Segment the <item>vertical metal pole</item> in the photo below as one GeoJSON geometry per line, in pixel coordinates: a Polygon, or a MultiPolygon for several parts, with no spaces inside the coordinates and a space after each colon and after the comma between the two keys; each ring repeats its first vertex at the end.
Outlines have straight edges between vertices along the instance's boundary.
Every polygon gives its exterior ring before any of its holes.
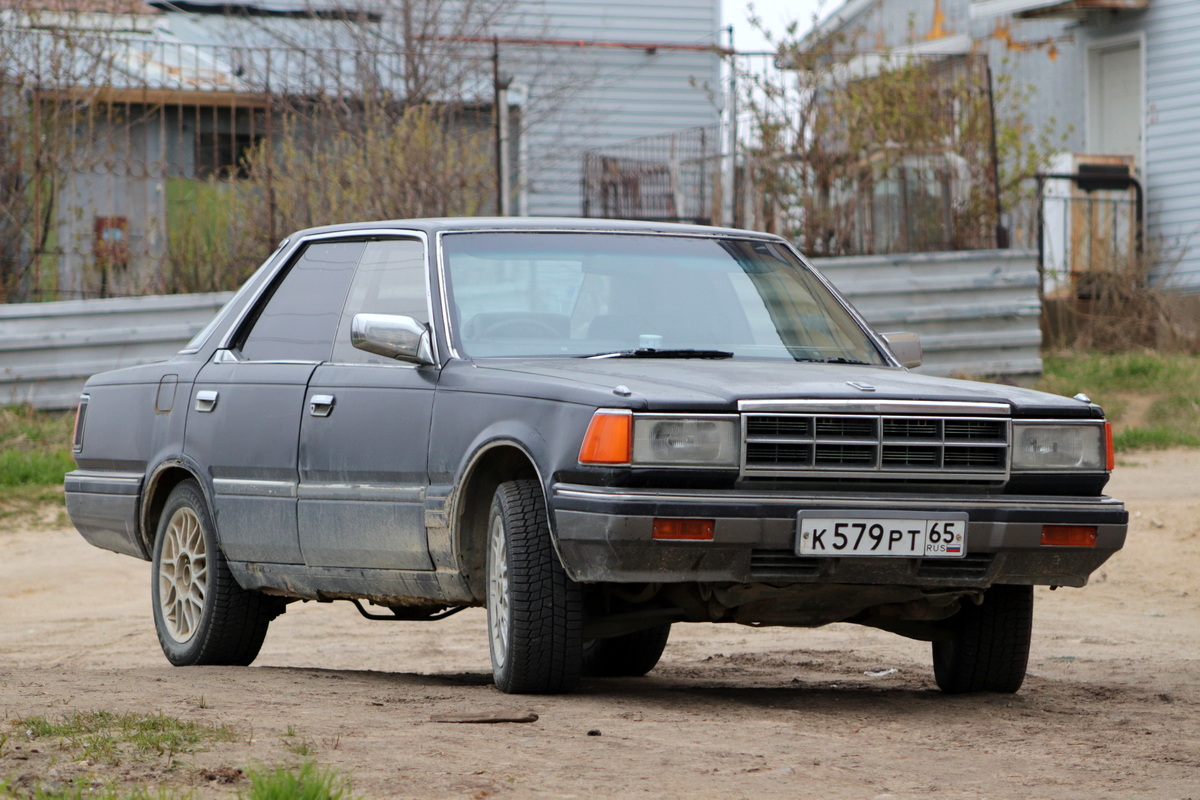
{"type": "Polygon", "coordinates": [[[493,45],[492,64],[494,99],[493,98],[496,171],[496,213],[501,216],[505,216],[504,165],[504,152],[501,104],[504,92],[501,87],[499,71],[499,47],[498,36],[493,36],[493,45]]]}
{"type": "Polygon", "coordinates": [[[274,132],[272,112],[275,100],[272,94],[271,83],[271,51],[267,50],[263,91],[264,90],[265,107],[264,134],[267,144],[265,149],[267,164],[266,174],[267,204],[270,243],[273,248],[279,244],[276,221],[276,205],[275,188],[273,179],[274,167],[274,155],[276,144],[273,140],[274,132]]]}
{"type": "Polygon", "coordinates": [[[512,216],[511,158],[510,153],[509,108],[507,82],[503,82],[498,94],[499,102],[499,143],[500,185],[500,216],[512,216]]]}
{"type": "Polygon", "coordinates": [[[995,230],[996,248],[1007,249],[1010,243],[1007,231],[1002,226],[1002,212],[1001,191],[998,167],[998,152],[996,126],[996,115],[994,97],[992,71],[988,62],[986,68],[991,140],[991,162],[996,214],[995,230]]]}
{"type": "Polygon", "coordinates": [[[728,130],[729,136],[727,170],[725,181],[728,198],[727,202],[728,214],[723,223],[735,227],[740,225],[738,199],[739,182],[738,177],[737,151],[738,143],[737,93],[737,65],[733,26],[729,25],[727,29],[729,40],[729,65],[730,73],[727,105],[728,109],[728,130]]]}

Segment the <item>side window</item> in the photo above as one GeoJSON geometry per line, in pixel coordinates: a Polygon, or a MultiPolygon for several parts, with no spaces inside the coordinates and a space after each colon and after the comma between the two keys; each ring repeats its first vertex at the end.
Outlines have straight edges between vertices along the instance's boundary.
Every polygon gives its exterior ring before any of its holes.
{"type": "Polygon", "coordinates": [[[261,361],[297,360],[302,361],[324,361],[329,358],[343,305],[357,263],[367,243],[360,242],[317,242],[306,247],[268,297],[241,346],[242,355],[248,360],[261,361]]]}
{"type": "Polygon", "coordinates": [[[343,363],[375,363],[396,364],[393,360],[354,348],[351,343],[351,325],[354,315],[360,313],[375,313],[411,316],[421,322],[428,322],[424,244],[417,239],[386,239],[367,243],[349,291],[335,339],[332,360],[343,363]]]}

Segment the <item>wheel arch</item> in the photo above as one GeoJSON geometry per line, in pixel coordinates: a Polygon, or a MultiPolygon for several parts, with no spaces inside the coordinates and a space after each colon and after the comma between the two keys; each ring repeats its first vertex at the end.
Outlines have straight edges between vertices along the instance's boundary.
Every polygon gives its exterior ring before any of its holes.
{"type": "Polygon", "coordinates": [[[139,523],[139,537],[147,553],[153,553],[154,544],[163,509],[173,489],[185,480],[191,479],[197,482],[212,515],[213,508],[210,488],[200,476],[200,472],[195,465],[182,458],[172,458],[160,463],[151,474],[145,485],[139,523]]]}
{"type": "Polygon", "coordinates": [[[453,545],[460,571],[476,599],[482,602],[486,596],[486,556],[487,528],[492,500],[499,485],[507,481],[523,479],[536,480],[541,487],[545,486],[534,459],[527,449],[514,440],[498,440],[489,443],[475,453],[464,472],[455,497],[453,519],[453,545]]]}

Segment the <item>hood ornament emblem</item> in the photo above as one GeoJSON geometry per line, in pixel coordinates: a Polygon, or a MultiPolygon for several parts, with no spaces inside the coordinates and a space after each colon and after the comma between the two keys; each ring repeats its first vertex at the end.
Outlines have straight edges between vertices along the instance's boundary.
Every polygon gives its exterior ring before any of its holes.
{"type": "Polygon", "coordinates": [[[876,391],[876,387],[870,384],[853,381],[847,381],[847,385],[864,392],[872,392],[876,391]]]}

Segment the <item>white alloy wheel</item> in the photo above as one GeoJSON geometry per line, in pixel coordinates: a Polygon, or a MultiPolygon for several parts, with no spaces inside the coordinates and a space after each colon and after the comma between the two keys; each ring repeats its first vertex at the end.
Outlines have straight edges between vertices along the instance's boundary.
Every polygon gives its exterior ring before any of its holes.
{"type": "Polygon", "coordinates": [[[152,558],[151,583],[151,603],[157,637],[168,660],[176,666],[206,665],[248,665],[255,659],[265,638],[269,622],[284,610],[284,602],[257,592],[244,589],[236,582],[223,556],[205,497],[198,483],[188,478],[176,485],[167,498],[157,526],[152,558]]]}
{"type": "Polygon", "coordinates": [[[510,613],[509,584],[506,537],[502,518],[498,515],[492,517],[489,534],[488,587],[488,619],[492,656],[498,668],[503,668],[507,659],[509,643],[509,623],[510,613]]]}
{"type": "Polygon", "coordinates": [[[194,509],[184,507],[176,510],[167,523],[163,535],[162,552],[158,570],[159,603],[166,631],[173,640],[181,644],[190,640],[195,634],[200,624],[209,587],[208,557],[203,529],[194,509]]]}

